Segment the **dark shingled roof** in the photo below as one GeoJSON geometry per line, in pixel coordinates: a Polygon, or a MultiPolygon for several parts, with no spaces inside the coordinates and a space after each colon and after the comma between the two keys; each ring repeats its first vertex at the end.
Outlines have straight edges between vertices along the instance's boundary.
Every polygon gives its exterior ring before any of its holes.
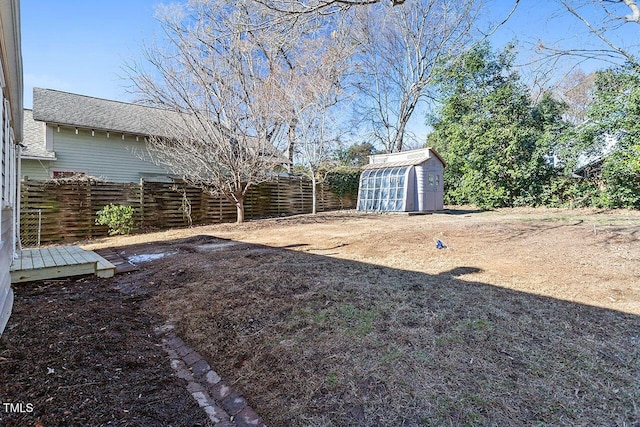
{"type": "Polygon", "coordinates": [[[33,99],[33,120],[54,124],[139,135],[158,135],[159,131],[168,121],[176,119],[176,113],[151,107],[75,94],[50,89],[34,88],[33,99]]]}
{"type": "MultiPolygon", "coordinates": [[[[33,99],[33,120],[50,124],[136,135],[167,137],[175,137],[184,134],[185,122],[190,118],[179,113],[157,108],[81,95],[49,89],[34,88],[33,99]]],[[[273,145],[267,147],[271,155],[281,158],[286,161],[282,155],[273,145]]],[[[256,138],[249,138],[253,143],[257,144],[256,138]]],[[[195,129],[199,129],[198,124],[194,120],[195,129]]]]}
{"type": "Polygon", "coordinates": [[[23,128],[23,139],[22,143],[25,147],[22,152],[22,158],[30,159],[51,160],[56,160],[55,153],[46,150],[45,135],[45,128],[44,123],[34,121],[33,117],[32,110],[24,109],[23,128]]]}

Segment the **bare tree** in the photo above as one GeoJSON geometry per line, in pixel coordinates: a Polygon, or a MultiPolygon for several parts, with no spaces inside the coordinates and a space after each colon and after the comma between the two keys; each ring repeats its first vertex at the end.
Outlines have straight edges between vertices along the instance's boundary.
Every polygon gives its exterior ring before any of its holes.
{"type": "Polygon", "coordinates": [[[312,14],[319,13],[324,15],[328,15],[337,12],[343,12],[355,6],[366,6],[388,1],[391,5],[395,6],[404,4],[406,0],[254,0],[257,2],[274,11],[281,13],[298,15],[303,14],[312,14]]]}
{"type": "Polygon", "coordinates": [[[334,148],[340,137],[340,126],[331,110],[319,103],[309,105],[299,113],[300,120],[296,129],[297,145],[297,151],[300,162],[304,168],[306,176],[310,177],[312,184],[312,214],[317,214],[317,185],[325,180],[321,173],[322,166],[328,166],[327,163],[334,148]]]}
{"type": "Polygon", "coordinates": [[[269,179],[274,166],[281,162],[281,157],[274,147],[280,144],[284,138],[282,119],[268,101],[273,75],[289,46],[290,28],[276,25],[264,25],[271,18],[250,1],[212,0],[194,0],[185,5],[165,7],[160,11],[159,16],[166,40],[163,46],[154,45],[146,49],[145,58],[152,68],[148,72],[143,65],[135,64],[129,68],[135,90],[145,103],[175,112],[165,115],[164,128],[159,129],[158,136],[149,139],[149,150],[154,161],[163,165],[189,182],[214,194],[221,194],[237,206],[237,222],[244,221],[244,199],[250,187],[269,179]]]}
{"type": "Polygon", "coordinates": [[[479,9],[479,1],[469,0],[453,2],[445,0],[408,0],[400,7],[394,7],[387,3],[381,3],[357,11],[357,23],[354,27],[354,36],[361,48],[357,58],[358,64],[356,88],[359,93],[359,116],[363,118],[362,124],[373,141],[387,152],[402,151],[407,135],[407,125],[419,104],[431,98],[429,91],[434,82],[436,66],[448,57],[457,56],[468,44],[473,24],[479,9]]]}
{"type": "Polygon", "coordinates": [[[312,180],[312,213],[317,214],[317,185],[325,180],[320,171],[323,166],[327,167],[329,159],[339,141],[342,134],[341,130],[345,123],[340,123],[337,117],[339,113],[336,107],[335,98],[337,89],[331,81],[316,79],[312,83],[316,83],[308,98],[308,103],[298,109],[296,130],[295,134],[298,160],[304,169],[304,173],[312,180]]]}
{"type": "Polygon", "coordinates": [[[558,88],[555,91],[559,96],[567,105],[567,110],[562,117],[573,125],[579,125],[585,122],[588,109],[593,104],[593,93],[595,86],[595,73],[586,74],[582,69],[576,69],[565,77],[560,83],[558,88]]]}
{"type": "Polygon", "coordinates": [[[558,0],[564,9],[584,24],[589,33],[593,35],[599,44],[592,47],[576,48],[569,48],[555,47],[542,44],[538,46],[548,59],[557,60],[567,57],[571,57],[580,61],[595,59],[616,65],[625,62],[631,64],[636,70],[640,70],[640,59],[637,54],[639,36],[631,37],[619,33],[620,29],[629,25],[640,25],[640,5],[637,0],[558,0]]]}
{"type": "Polygon", "coordinates": [[[303,166],[304,173],[312,180],[312,213],[317,213],[317,184],[323,180],[319,174],[321,166],[325,165],[345,124],[345,120],[338,120],[339,115],[342,118],[348,106],[344,105],[347,97],[344,85],[345,77],[351,68],[350,60],[355,47],[344,34],[348,30],[346,26],[339,23],[331,26],[331,31],[307,40],[298,50],[295,64],[290,68],[297,73],[288,72],[280,87],[279,96],[273,97],[272,101],[280,104],[281,108],[275,107],[287,115],[289,147],[294,147],[298,164],[303,166]]]}
{"type": "Polygon", "coordinates": [[[260,13],[245,21],[243,25],[248,29],[253,40],[268,66],[268,72],[257,96],[262,104],[262,108],[274,118],[273,129],[269,132],[280,136],[285,145],[284,150],[287,160],[287,170],[292,173],[295,150],[295,135],[297,120],[297,108],[300,102],[292,102],[292,93],[305,98],[300,83],[316,71],[310,68],[315,58],[325,53],[317,47],[323,45],[317,40],[328,40],[330,33],[321,31],[330,27],[339,18],[321,17],[313,15],[290,16],[259,5],[260,13]]]}
{"type": "MultiPolygon", "coordinates": [[[[289,172],[293,171],[294,157],[299,157],[301,151],[296,146],[302,135],[309,136],[311,129],[305,128],[309,123],[309,112],[336,108],[344,98],[344,76],[349,73],[351,65],[350,60],[354,51],[354,44],[345,34],[348,30],[348,17],[343,15],[319,16],[307,14],[303,17],[294,16],[290,32],[294,34],[298,43],[288,46],[288,50],[281,49],[277,52],[282,58],[278,61],[271,61],[276,65],[271,68],[266,87],[268,93],[261,97],[267,102],[269,111],[276,117],[280,130],[285,136],[289,172]]],[[[282,21],[291,23],[293,17],[275,13],[282,21]]]]}

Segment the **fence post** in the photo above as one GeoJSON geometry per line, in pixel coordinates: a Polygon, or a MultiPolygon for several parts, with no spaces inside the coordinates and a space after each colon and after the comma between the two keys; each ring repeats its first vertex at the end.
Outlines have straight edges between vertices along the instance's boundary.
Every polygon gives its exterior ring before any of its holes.
{"type": "Polygon", "coordinates": [[[90,180],[87,185],[88,185],[88,189],[85,195],[88,207],[88,211],[90,216],[89,223],[89,231],[88,236],[89,238],[93,237],[94,231],[96,225],[93,214],[94,210],[94,206],[92,194],[93,186],[97,186],[98,184],[90,180]]]}
{"type": "Polygon", "coordinates": [[[281,205],[280,207],[281,200],[280,187],[281,177],[278,175],[276,178],[276,188],[275,197],[276,211],[278,216],[280,216],[281,212],[281,205]]]}
{"type": "Polygon", "coordinates": [[[298,213],[305,214],[306,212],[304,200],[305,191],[304,190],[304,183],[301,177],[299,177],[298,180],[299,188],[300,192],[299,193],[300,195],[301,211],[298,213]]]}
{"type": "Polygon", "coordinates": [[[144,227],[144,178],[140,177],[139,192],[139,202],[140,222],[140,228],[144,227]]]}

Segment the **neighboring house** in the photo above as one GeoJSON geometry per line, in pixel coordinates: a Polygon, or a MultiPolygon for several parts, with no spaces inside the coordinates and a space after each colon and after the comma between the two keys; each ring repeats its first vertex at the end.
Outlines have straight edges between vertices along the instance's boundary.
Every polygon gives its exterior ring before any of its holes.
{"type": "MultiPolygon", "coordinates": [[[[105,181],[126,183],[139,182],[141,178],[164,180],[172,174],[152,161],[146,146],[146,140],[149,136],[172,138],[184,136],[184,127],[190,118],[171,111],[134,104],[97,98],[49,89],[33,88],[33,110],[24,110],[24,123],[25,133],[21,177],[33,180],[43,180],[81,175],[95,177],[105,181]]],[[[272,151],[266,154],[282,158],[281,154],[272,146],[272,151]]]]}
{"type": "Polygon", "coordinates": [[[359,187],[357,209],[361,211],[376,212],[424,212],[442,210],[443,206],[444,183],[443,177],[445,162],[432,147],[399,153],[374,155],[370,156],[370,164],[363,166],[364,171],[361,175],[359,187]]]}
{"type": "Polygon", "coordinates": [[[601,177],[602,171],[602,167],[607,156],[602,156],[593,159],[586,164],[582,164],[575,169],[572,175],[577,178],[597,178],[601,177]]]}
{"type": "Polygon", "coordinates": [[[168,175],[167,171],[151,161],[146,149],[145,138],[151,135],[161,136],[158,131],[168,122],[167,118],[174,113],[150,107],[75,94],[48,89],[34,88],[33,110],[24,110],[24,122],[25,134],[21,176],[36,180],[66,177],[78,174],[94,177],[113,182],[139,182],[141,178],[168,175]]]}
{"type": "Polygon", "coordinates": [[[23,130],[24,136],[22,153],[21,158],[21,173],[22,177],[27,176],[31,179],[49,179],[49,162],[56,160],[55,152],[51,151],[47,151],[45,143],[45,124],[33,120],[32,110],[26,109],[23,112],[23,130]]]}
{"type": "Polygon", "coordinates": [[[23,92],[19,0],[2,0],[0,4],[0,82],[2,99],[0,101],[0,178],[1,184],[0,193],[0,334],[2,334],[10,315],[13,304],[13,293],[11,287],[10,266],[16,250],[18,223],[19,201],[19,193],[18,176],[20,149],[19,143],[22,139],[22,96],[23,92]]]}
{"type": "Polygon", "coordinates": [[[608,134],[604,136],[604,144],[600,152],[595,154],[581,156],[573,173],[574,177],[587,178],[597,178],[601,177],[602,167],[605,161],[612,153],[615,149],[619,139],[619,135],[608,134]]]}

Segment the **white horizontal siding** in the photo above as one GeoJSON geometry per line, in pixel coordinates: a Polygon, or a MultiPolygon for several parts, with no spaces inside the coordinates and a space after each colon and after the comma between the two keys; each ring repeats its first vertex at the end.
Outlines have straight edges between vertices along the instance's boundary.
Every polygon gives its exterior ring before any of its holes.
{"type": "Polygon", "coordinates": [[[0,336],[4,329],[11,313],[11,309],[13,301],[13,294],[11,289],[10,267],[13,257],[13,251],[12,242],[13,236],[12,209],[6,208],[1,211],[1,221],[0,228],[2,231],[0,238],[0,336]]]}
{"type": "MultiPolygon", "coordinates": [[[[12,311],[13,301],[13,291],[10,285],[11,283],[11,278],[9,272],[9,266],[7,266],[6,270],[3,270],[0,277],[0,335],[2,334],[7,324],[12,311]]],[[[7,244],[6,246],[11,246],[7,244]]]]}
{"type": "Polygon", "coordinates": [[[78,129],[78,135],[74,129],[61,127],[59,133],[55,127],[53,133],[53,150],[56,154],[57,161],[51,162],[49,174],[55,171],[64,171],[83,172],[91,176],[114,182],[138,182],[142,173],[166,173],[166,171],[149,161],[145,161],[140,158],[147,152],[142,136],[137,142],[135,136],[125,135],[124,141],[120,133],[111,133],[108,139],[106,132],[95,131],[94,137],[91,130],[78,129]]]}
{"type": "Polygon", "coordinates": [[[2,257],[2,264],[8,262],[3,259],[5,255],[11,260],[13,256],[13,251],[11,248],[12,243],[14,226],[13,225],[13,207],[5,207],[0,214],[1,218],[0,228],[1,232],[0,238],[0,242],[7,244],[2,247],[4,248],[0,252],[0,257],[2,257]]]}

